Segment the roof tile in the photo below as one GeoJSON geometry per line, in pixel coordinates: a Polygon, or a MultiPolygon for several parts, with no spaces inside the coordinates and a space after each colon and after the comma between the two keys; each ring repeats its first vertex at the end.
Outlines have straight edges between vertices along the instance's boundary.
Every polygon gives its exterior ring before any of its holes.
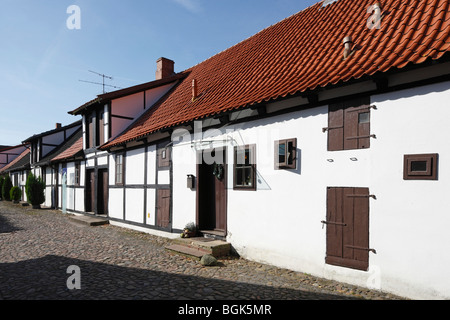
{"type": "Polygon", "coordinates": [[[186,76],[173,91],[142,116],[129,130],[104,146],[106,148],[133,140],[165,128],[204,118],[219,113],[233,110],[297,93],[358,78],[378,72],[385,72],[393,68],[402,68],[411,63],[421,63],[429,59],[439,59],[446,52],[450,51],[450,0],[387,0],[382,2],[382,11],[383,15],[380,29],[367,27],[367,21],[373,13],[368,12],[368,8],[376,2],[372,0],[341,0],[324,8],[320,2],[263,30],[255,35],[228,49],[181,73],[186,76]],[[343,38],[352,35],[356,50],[350,58],[343,59],[343,38]],[[191,98],[191,86],[193,78],[197,80],[199,96],[194,102],[191,98]]]}

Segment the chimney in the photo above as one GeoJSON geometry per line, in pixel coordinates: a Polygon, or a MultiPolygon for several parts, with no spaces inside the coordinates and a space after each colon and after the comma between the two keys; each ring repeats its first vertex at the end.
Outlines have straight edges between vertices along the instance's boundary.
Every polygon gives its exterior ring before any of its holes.
{"type": "Polygon", "coordinates": [[[56,129],[60,129],[62,125],[61,123],[56,123],[55,127],[56,129]]]}
{"type": "Polygon", "coordinates": [[[343,56],[344,60],[348,58],[352,53],[352,43],[353,45],[352,37],[350,36],[346,36],[343,41],[344,45],[344,52],[343,56]]]}
{"type": "Polygon", "coordinates": [[[160,80],[167,77],[172,76],[174,73],[174,61],[171,60],[163,57],[162,57],[157,60],[156,80],[160,80]]]}

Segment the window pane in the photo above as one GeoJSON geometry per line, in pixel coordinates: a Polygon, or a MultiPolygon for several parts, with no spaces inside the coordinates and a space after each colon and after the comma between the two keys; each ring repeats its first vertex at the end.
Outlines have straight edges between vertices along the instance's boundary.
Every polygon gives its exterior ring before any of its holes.
{"type": "Polygon", "coordinates": [[[244,170],[244,179],[245,177],[244,185],[247,186],[251,186],[253,185],[252,168],[250,167],[246,167],[244,170]]]}
{"type": "Polygon", "coordinates": [[[244,184],[243,174],[242,171],[244,169],[240,168],[236,168],[236,186],[243,186],[244,184]]]}
{"type": "Polygon", "coordinates": [[[285,143],[281,143],[279,144],[278,153],[278,161],[281,165],[281,163],[285,163],[286,159],[286,145],[285,143]]]}
{"type": "Polygon", "coordinates": [[[427,171],[427,161],[412,161],[411,164],[411,171],[414,172],[423,172],[427,171]]]}
{"type": "Polygon", "coordinates": [[[359,113],[359,117],[358,120],[360,124],[363,123],[369,123],[370,121],[370,113],[368,112],[364,112],[366,113],[359,113]]]}
{"type": "Polygon", "coordinates": [[[123,183],[123,155],[117,155],[116,158],[116,183],[120,184],[123,183]]]}

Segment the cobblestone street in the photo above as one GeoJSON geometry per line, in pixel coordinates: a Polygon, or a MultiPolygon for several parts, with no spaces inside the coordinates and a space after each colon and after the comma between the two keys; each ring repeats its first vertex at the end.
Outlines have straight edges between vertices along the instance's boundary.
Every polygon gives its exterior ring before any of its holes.
{"type": "Polygon", "coordinates": [[[60,212],[45,209],[35,210],[9,202],[1,201],[0,206],[0,300],[7,300],[101,300],[105,299],[126,300],[132,299],[158,300],[201,299],[220,300],[305,300],[374,299],[385,300],[398,299],[395,296],[313,277],[308,275],[261,264],[234,257],[219,259],[220,265],[215,267],[203,267],[198,261],[168,252],[164,248],[171,240],[112,226],[90,227],[74,223],[60,212]],[[67,272],[68,267],[73,265],[78,266],[81,272],[81,290],[68,290],[66,281],[71,276],[67,272]]]}

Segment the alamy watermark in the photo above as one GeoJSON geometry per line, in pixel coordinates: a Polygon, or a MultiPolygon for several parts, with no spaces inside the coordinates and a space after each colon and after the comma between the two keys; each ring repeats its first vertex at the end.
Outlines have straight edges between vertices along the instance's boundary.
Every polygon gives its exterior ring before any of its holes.
{"type": "Polygon", "coordinates": [[[81,268],[75,265],[72,265],[67,268],[67,274],[71,274],[67,280],[66,283],[68,289],[71,290],[81,290],[81,268]]]}
{"type": "Polygon", "coordinates": [[[377,4],[369,6],[367,10],[367,14],[373,14],[368,18],[367,23],[367,27],[370,29],[381,29],[381,21],[382,17],[380,5],[377,2],[377,4]]]}
{"type": "Polygon", "coordinates": [[[66,12],[70,15],[67,19],[66,21],[66,25],[69,30],[80,30],[81,28],[81,10],[79,6],[75,5],[72,5],[68,7],[66,12]]]}

